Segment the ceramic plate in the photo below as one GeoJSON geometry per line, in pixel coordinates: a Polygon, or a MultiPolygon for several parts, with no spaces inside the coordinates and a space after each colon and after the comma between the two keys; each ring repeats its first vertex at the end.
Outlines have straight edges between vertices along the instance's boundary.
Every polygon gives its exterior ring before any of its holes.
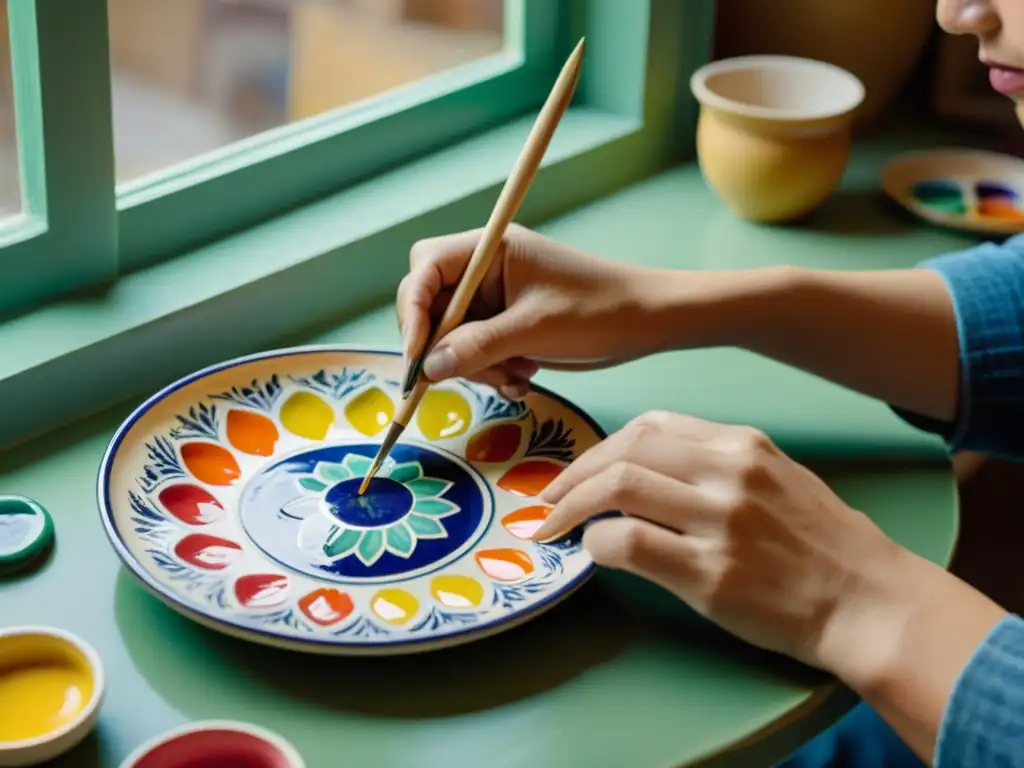
{"type": "Polygon", "coordinates": [[[362,500],[355,494],[400,399],[401,356],[387,351],[318,347],[275,351],[230,361],[198,372],[164,389],[142,404],[114,434],[101,464],[98,489],[101,513],[110,541],[132,574],[168,605],[206,626],[259,642],[319,653],[386,654],[443,647],[505,630],[547,609],[581,585],[594,568],[577,535],[549,545],[528,541],[548,511],[535,498],[566,464],[604,436],[592,420],[564,399],[538,388],[522,404],[504,400],[489,388],[458,380],[432,387],[383,470],[362,500]]]}
{"type": "Polygon", "coordinates": [[[1024,231],[1024,161],[1015,157],[981,150],[949,149],[903,155],[888,164],[882,174],[882,184],[889,197],[914,214],[937,225],[989,235],[1011,235],[1024,231]]]}

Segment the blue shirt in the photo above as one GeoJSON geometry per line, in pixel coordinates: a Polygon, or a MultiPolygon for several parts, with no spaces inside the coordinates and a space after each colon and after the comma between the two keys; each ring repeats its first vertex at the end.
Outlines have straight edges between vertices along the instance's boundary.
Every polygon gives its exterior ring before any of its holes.
{"type": "MultiPolygon", "coordinates": [[[[941,274],[953,300],[959,338],[961,373],[956,420],[945,424],[897,409],[899,415],[915,426],[942,436],[951,450],[967,450],[1024,461],[1024,235],[1012,238],[1002,245],[988,244],[923,262],[921,266],[941,274]]],[[[978,768],[1024,766],[1024,619],[1011,615],[999,623],[976,650],[959,677],[944,711],[935,756],[936,768],[978,768]]],[[[906,766],[922,764],[876,714],[862,705],[839,724],[782,764],[791,768],[830,765],[869,766],[906,766]]]]}

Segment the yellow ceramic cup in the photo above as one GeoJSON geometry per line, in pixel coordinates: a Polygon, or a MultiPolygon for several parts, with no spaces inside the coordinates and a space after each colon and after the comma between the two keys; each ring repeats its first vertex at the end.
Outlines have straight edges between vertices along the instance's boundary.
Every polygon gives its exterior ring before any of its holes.
{"type": "Polygon", "coordinates": [[[697,139],[698,158],[703,177],[736,215],[753,222],[780,222],[796,219],[812,211],[830,196],[848,164],[852,120],[866,93],[858,77],[832,64],[796,57],[768,55],[739,57],[712,62],[699,69],[691,78],[691,89],[700,106],[697,139]]]}

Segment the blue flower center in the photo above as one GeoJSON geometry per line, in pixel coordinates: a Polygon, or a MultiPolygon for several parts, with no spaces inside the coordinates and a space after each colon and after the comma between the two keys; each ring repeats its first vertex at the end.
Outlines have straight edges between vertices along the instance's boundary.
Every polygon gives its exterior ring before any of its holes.
{"type": "Polygon", "coordinates": [[[390,478],[377,476],[371,480],[365,493],[360,497],[358,490],[363,478],[353,478],[339,482],[328,490],[324,497],[330,514],[347,526],[366,528],[384,527],[402,520],[411,510],[415,500],[413,492],[404,485],[390,478]]]}

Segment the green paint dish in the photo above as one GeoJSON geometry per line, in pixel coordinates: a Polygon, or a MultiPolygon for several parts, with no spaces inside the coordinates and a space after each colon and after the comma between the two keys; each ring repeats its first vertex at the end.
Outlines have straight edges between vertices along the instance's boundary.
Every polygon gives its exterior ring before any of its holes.
{"type": "Polygon", "coordinates": [[[54,524],[51,516],[43,506],[29,498],[13,495],[0,495],[0,575],[8,575],[28,568],[49,550],[54,540],[54,524]]]}
{"type": "Polygon", "coordinates": [[[940,180],[927,180],[915,184],[913,188],[914,197],[922,205],[943,213],[955,215],[966,215],[967,208],[960,185],[950,181],[940,180]]]}

